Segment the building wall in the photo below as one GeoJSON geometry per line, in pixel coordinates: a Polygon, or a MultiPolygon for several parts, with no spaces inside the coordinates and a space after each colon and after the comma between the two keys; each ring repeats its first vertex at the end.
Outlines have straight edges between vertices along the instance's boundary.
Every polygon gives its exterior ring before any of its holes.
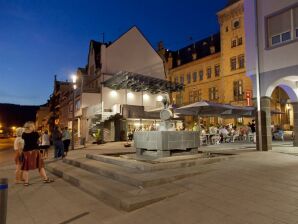
{"type": "Polygon", "coordinates": [[[257,65],[256,56],[258,51],[259,57],[259,66],[261,86],[260,92],[261,96],[270,96],[276,86],[282,84],[290,87],[292,90],[287,92],[291,99],[292,100],[297,100],[298,92],[293,82],[298,81],[297,77],[298,73],[298,65],[297,61],[298,43],[297,39],[286,44],[274,47],[268,48],[266,36],[267,30],[266,21],[266,17],[286,8],[296,3],[297,5],[297,0],[258,0],[256,7],[255,1],[245,0],[245,9],[246,33],[247,45],[246,49],[249,57],[247,59],[248,75],[250,75],[254,82],[254,88],[256,88],[255,80],[256,66],[257,65]],[[256,32],[255,21],[257,20],[258,27],[258,50],[257,52],[256,32]],[[257,18],[256,20],[255,8],[257,8],[257,18]],[[287,80],[283,78],[293,76],[287,80]]]}
{"type": "Polygon", "coordinates": [[[234,104],[246,106],[245,93],[248,91],[252,91],[252,83],[250,79],[246,75],[246,66],[239,68],[239,63],[238,56],[243,55],[246,62],[246,55],[245,48],[246,42],[245,33],[244,10],[244,4],[243,0],[241,0],[224,9],[217,13],[218,18],[220,26],[221,42],[221,53],[220,57],[221,61],[221,81],[224,88],[220,88],[220,94],[223,98],[221,102],[234,104]],[[238,80],[242,80],[243,84],[243,100],[234,100],[233,82],[238,80]],[[231,58],[236,56],[237,66],[235,70],[231,70],[231,58]],[[236,46],[232,47],[232,40],[236,40],[236,46]],[[238,21],[239,23],[239,27],[235,28],[234,23],[238,21]],[[242,38],[242,44],[239,44],[239,38],[242,38]]]}
{"type": "Polygon", "coordinates": [[[209,87],[215,87],[219,88],[220,86],[219,77],[215,77],[214,68],[215,65],[220,64],[220,54],[215,54],[192,62],[178,67],[170,70],[169,75],[169,80],[174,81],[177,77],[179,82],[182,75],[184,77],[184,81],[185,87],[184,91],[177,93],[173,93],[171,99],[174,104],[179,104],[177,97],[177,95],[182,95],[183,99],[183,104],[187,104],[191,103],[190,100],[190,92],[196,90],[201,90],[202,96],[201,94],[202,100],[209,100],[209,87]],[[207,79],[206,72],[208,67],[211,67],[211,78],[207,79]],[[193,72],[197,72],[197,78],[196,82],[193,81],[193,72]],[[204,75],[201,81],[199,77],[199,73],[202,69],[204,75]],[[189,84],[186,75],[190,73],[191,75],[191,81],[189,84]]]}
{"type": "Polygon", "coordinates": [[[106,87],[104,87],[103,90],[103,95],[104,109],[108,109],[112,110],[113,106],[116,105],[123,105],[123,104],[144,106],[146,111],[161,106],[160,102],[158,102],[158,96],[163,95],[161,94],[152,94],[144,92],[143,95],[143,101],[142,98],[142,93],[140,92],[134,92],[123,90],[113,90],[106,87]]]}
{"type": "MultiPolygon", "coordinates": [[[[170,70],[169,73],[169,79],[175,82],[175,77],[179,77],[180,82],[180,75],[184,75],[185,90],[183,92],[183,104],[189,104],[189,92],[193,90],[194,88],[202,90],[202,100],[209,100],[209,88],[214,87],[218,88],[218,99],[214,101],[222,103],[228,103],[240,105],[246,105],[245,92],[248,91],[252,91],[252,83],[249,77],[246,76],[246,72],[245,65],[243,68],[239,68],[239,64],[238,57],[243,54],[245,59],[245,33],[244,24],[243,1],[240,1],[222,10],[217,14],[220,26],[221,44],[221,50],[220,52],[186,64],[170,70]],[[242,79],[243,85],[243,100],[234,99],[234,88],[233,90],[234,81],[237,81],[242,79]],[[198,77],[196,82],[187,83],[186,73],[196,71],[198,71],[204,70],[204,77],[201,82],[198,77]],[[231,70],[230,59],[236,56],[237,66],[235,70],[231,70]],[[220,64],[220,75],[215,78],[214,66],[220,64]],[[206,75],[206,71],[209,65],[212,69],[211,77],[209,80],[206,75]],[[239,28],[233,28],[233,21],[239,21],[239,28]],[[232,47],[231,43],[235,38],[237,41],[237,46],[232,47]],[[242,37],[242,44],[238,41],[242,37]]],[[[175,104],[177,101],[176,97],[178,93],[174,93],[171,97],[175,104]]]]}
{"type": "Polygon", "coordinates": [[[261,50],[259,55],[260,59],[260,73],[265,72],[291,66],[297,65],[298,41],[281,47],[277,47],[273,49],[266,49],[266,39],[265,35],[266,33],[265,20],[265,16],[269,15],[296,3],[297,5],[297,0],[258,0],[258,12],[259,16],[258,20],[259,28],[259,45],[260,49],[264,49],[266,50],[261,50]],[[286,61],[284,58],[283,55],[287,55],[286,61]]]}
{"type": "Polygon", "coordinates": [[[133,27],[112,44],[102,51],[102,56],[103,72],[110,73],[114,74],[120,71],[128,71],[163,79],[165,78],[165,74],[162,60],[160,57],[144,37],[136,27],[133,27]]]}
{"type": "Polygon", "coordinates": [[[37,111],[36,116],[36,128],[47,128],[47,121],[49,116],[50,111],[49,107],[39,107],[41,108],[37,111]]]}

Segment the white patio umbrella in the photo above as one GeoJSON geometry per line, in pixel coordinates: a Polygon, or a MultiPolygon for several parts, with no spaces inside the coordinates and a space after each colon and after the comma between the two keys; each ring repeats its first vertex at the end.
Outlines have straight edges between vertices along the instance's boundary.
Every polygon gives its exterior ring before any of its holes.
{"type": "Polygon", "coordinates": [[[220,116],[223,112],[234,109],[236,108],[232,106],[227,104],[223,104],[205,101],[201,101],[195,103],[184,106],[181,107],[174,110],[174,112],[179,114],[186,115],[206,116],[220,116]]]}

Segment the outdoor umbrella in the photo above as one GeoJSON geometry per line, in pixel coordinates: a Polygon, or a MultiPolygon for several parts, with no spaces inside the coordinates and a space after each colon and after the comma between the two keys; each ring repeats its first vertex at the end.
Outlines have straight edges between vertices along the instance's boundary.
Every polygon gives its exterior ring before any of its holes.
{"type": "Polygon", "coordinates": [[[223,112],[234,109],[234,107],[230,105],[211,102],[205,101],[201,101],[195,103],[184,106],[181,107],[174,110],[174,112],[183,115],[187,115],[206,116],[220,116],[223,112]]]}

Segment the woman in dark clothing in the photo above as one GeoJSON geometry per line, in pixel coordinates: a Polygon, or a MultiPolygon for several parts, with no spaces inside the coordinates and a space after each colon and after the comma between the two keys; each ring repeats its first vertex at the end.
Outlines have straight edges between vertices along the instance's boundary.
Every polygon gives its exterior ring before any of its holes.
{"type": "Polygon", "coordinates": [[[24,126],[25,129],[23,135],[22,133],[22,137],[24,140],[23,157],[23,161],[21,169],[23,171],[24,185],[25,186],[29,186],[29,175],[28,171],[31,170],[38,169],[41,177],[43,178],[43,182],[45,183],[49,183],[53,182],[53,180],[48,178],[45,171],[44,166],[44,161],[38,145],[39,135],[35,130],[35,126],[33,122],[26,122],[24,126]]]}

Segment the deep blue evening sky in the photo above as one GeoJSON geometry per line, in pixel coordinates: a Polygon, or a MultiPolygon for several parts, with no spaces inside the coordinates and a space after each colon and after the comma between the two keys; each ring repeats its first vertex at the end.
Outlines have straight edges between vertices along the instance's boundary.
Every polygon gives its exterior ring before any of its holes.
{"type": "Polygon", "coordinates": [[[216,13],[225,6],[228,0],[153,0],[149,1],[133,0],[111,0],[107,1],[95,0],[72,0],[67,1],[61,0],[0,0],[0,103],[10,103],[38,105],[46,102],[53,90],[54,73],[58,75],[58,80],[66,80],[76,68],[86,66],[88,47],[90,39],[101,40],[101,33],[105,32],[105,41],[112,41],[129,29],[132,25],[137,25],[153,46],[157,46],[158,41],[163,40],[165,47],[175,50],[190,43],[189,36],[197,40],[212,34],[219,30],[216,13]]]}

